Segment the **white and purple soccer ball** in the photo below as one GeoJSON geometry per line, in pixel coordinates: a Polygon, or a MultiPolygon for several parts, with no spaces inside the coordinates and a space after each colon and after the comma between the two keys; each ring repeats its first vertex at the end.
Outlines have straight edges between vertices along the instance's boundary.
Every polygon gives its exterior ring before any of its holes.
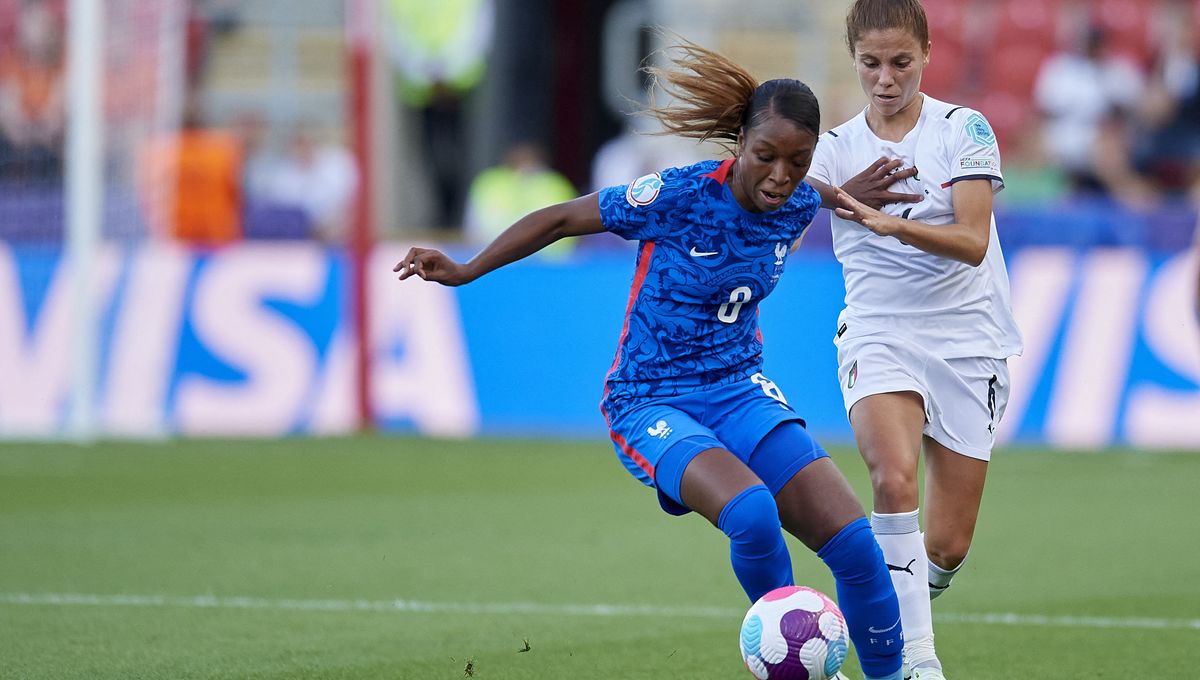
{"type": "Polygon", "coordinates": [[[740,638],[742,656],[749,669],[758,680],[827,680],[835,676],[843,664],[848,653],[849,639],[844,617],[836,603],[819,591],[804,586],[787,586],[770,591],[751,606],[742,624],[740,638]]]}

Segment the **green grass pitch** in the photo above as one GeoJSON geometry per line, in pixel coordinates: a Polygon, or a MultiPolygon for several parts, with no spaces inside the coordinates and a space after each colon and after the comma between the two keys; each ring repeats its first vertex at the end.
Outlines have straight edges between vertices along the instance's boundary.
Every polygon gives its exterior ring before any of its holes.
{"type": "MultiPolygon", "coordinates": [[[[653,495],[623,471],[607,443],[509,440],[437,441],[404,436],[270,441],[0,445],[0,678],[341,678],[526,680],[749,679],[737,650],[737,632],[747,604],[729,568],[724,537],[696,515],[674,519],[659,511],[653,495]]],[[[996,452],[971,561],[948,594],[935,603],[940,653],[953,679],[1200,678],[1200,536],[1196,524],[1200,454],[1076,453],[1007,449],[996,452]]],[[[832,581],[823,565],[793,540],[797,581],[833,593],[832,581]]],[[[861,495],[867,490],[862,463],[851,449],[833,452],[861,495]]]]}

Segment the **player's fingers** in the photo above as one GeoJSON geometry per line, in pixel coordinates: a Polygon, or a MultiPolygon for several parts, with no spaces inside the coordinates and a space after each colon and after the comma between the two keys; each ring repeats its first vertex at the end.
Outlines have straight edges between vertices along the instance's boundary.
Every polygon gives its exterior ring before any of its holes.
{"type": "MultiPolygon", "coordinates": [[[[916,176],[918,171],[916,166],[896,170],[891,174],[892,180],[898,180],[910,178],[916,176]]],[[[896,163],[898,164],[901,162],[897,160],[896,163]]]]}
{"type": "Polygon", "coordinates": [[[861,174],[867,176],[875,177],[879,175],[882,167],[886,164],[888,158],[881,156],[871,163],[861,174]]]}
{"type": "Polygon", "coordinates": [[[393,271],[396,272],[401,272],[410,268],[411,268],[411,264],[417,256],[424,250],[413,246],[400,261],[394,266],[393,271]]]}
{"type": "Polygon", "coordinates": [[[412,248],[402,261],[395,266],[394,271],[399,271],[400,275],[400,280],[404,280],[415,274],[425,279],[424,271],[425,272],[424,260],[428,258],[430,253],[435,252],[430,250],[421,248],[412,248]]]}
{"type": "Polygon", "coordinates": [[[892,176],[903,164],[900,159],[893,159],[891,160],[881,159],[885,161],[879,168],[875,175],[882,177],[892,176]]]}
{"type": "Polygon", "coordinates": [[[849,220],[853,220],[855,216],[853,212],[844,208],[835,208],[835,213],[839,218],[849,220]]]}
{"type": "Polygon", "coordinates": [[[849,209],[856,209],[861,204],[849,194],[840,188],[836,188],[836,198],[838,203],[842,206],[849,209]]]}

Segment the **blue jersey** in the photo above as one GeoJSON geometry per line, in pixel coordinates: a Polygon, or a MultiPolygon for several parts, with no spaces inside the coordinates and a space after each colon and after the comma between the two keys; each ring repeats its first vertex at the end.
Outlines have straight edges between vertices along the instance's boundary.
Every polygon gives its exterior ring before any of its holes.
{"type": "Polygon", "coordinates": [[[773,290],[782,273],[791,246],[809,224],[820,207],[820,197],[812,187],[802,182],[786,203],[777,210],[755,214],[739,206],[725,180],[734,159],[722,162],[708,161],[643,177],[626,186],[614,186],[599,191],[599,202],[604,228],[626,239],[641,241],[635,274],[617,354],[607,379],[603,408],[607,414],[628,404],[630,399],[673,396],[742,379],[761,370],[761,344],[757,316],[757,305],[773,290]]]}

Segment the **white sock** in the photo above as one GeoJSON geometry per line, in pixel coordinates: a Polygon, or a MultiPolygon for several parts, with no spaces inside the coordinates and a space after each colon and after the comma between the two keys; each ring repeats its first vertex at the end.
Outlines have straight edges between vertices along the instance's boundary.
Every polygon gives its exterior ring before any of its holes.
{"type": "Polygon", "coordinates": [[[928,563],[928,578],[929,596],[931,600],[935,599],[943,593],[950,585],[954,576],[962,568],[966,560],[964,556],[963,561],[951,569],[943,569],[930,560],[928,563]]]}
{"type": "Polygon", "coordinates": [[[898,598],[906,643],[905,649],[910,667],[929,665],[929,661],[937,662],[932,643],[933,627],[928,582],[928,560],[918,522],[918,509],[910,512],[885,514],[871,513],[872,529],[883,552],[898,598]],[[908,643],[920,641],[917,646],[908,643]]]}

